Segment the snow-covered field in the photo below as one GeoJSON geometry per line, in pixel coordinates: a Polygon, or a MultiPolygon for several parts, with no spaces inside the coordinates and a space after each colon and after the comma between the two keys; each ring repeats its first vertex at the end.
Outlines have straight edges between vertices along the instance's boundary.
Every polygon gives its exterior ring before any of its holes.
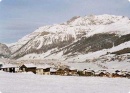
{"type": "Polygon", "coordinates": [[[58,76],[51,76],[39,75],[29,74],[19,73],[15,74],[11,73],[0,72],[0,93],[129,93],[130,91],[130,79],[122,78],[107,78],[89,77],[80,77],[58,76]]]}

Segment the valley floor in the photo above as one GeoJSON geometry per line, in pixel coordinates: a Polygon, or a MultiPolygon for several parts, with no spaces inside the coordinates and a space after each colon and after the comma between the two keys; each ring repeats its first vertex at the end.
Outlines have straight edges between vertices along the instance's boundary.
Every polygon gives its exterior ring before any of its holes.
{"type": "Polygon", "coordinates": [[[129,93],[130,91],[130,79],[124,78],[113,78],[89,77],[85,77],[61,76],[52,76],[40,75],[36,75],[29,73],[25,74],[23,73],[16,73],[18,74],[12,73],[0,72],[0,93],[129,93]]]}

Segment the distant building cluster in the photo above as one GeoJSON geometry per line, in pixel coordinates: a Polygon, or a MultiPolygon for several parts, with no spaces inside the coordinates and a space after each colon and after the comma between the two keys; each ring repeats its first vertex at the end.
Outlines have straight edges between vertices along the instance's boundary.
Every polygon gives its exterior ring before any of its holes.
{"type": "Polygon", "coordinates": [[[54,66],[46,64],[42,65],[27,64],[23,64],[19,66],[11,64],[1,64],[0,62],[0,70],[7,72],[14,73],[25,73],[29,72],[40,75],[54,75],[69,76],[89,76],[104,77],[108,77],[112,78],[119,77],[123,77],[130,78],[130,72],[126,71],[114,70],[89,70],[85,69],[83,70],[79,70],[75,68],[71,67],[62,67],[58,68],[54,66]]]}

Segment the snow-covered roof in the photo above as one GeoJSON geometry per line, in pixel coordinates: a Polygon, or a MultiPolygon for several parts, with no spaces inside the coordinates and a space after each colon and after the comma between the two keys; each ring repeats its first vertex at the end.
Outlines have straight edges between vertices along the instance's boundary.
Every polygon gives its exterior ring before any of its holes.
{"type": "Polygon", "coordinates": [[[111,73],[115,73],[116,70],[114,69],[108,69],[107,72],[111,73]]]}
{"type": "Polygon", "coordinates": [[[76,68],[72,67],[68,68],[71,70],[78,70],[76,68]]]}
{"type": "Polygon", "coordinates": [[[38,65],[37,68],[41,68],[46,69],[47,68],[51,68],[51,66],[47,64],[43,65],[38,65]]]}
{"type": "Polygon", "coordinates": [[[18,67],[16,65],[10,64],[5,64],[0,68],[7,68],[14,67],[18,67]]]}
{"type": "Polygon", "coordinates": [[[86,72],[94,72],[94,70],[86,70],[86,72]]]}
{"type": "Polygon", "coordinates": [[[52,68],[51,67],[50,72],[56,72],[57,70],[52,68]]]}
{"type": "Polygon", "coordinates": [[[29,68],[30,67],[37,67],[33,64],[24,64],[25,66],[29,68]]]}

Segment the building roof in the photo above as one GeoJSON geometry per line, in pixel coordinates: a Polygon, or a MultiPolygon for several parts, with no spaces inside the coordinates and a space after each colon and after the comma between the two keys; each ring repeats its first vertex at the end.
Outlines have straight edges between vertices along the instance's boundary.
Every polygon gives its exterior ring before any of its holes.
{"type": "Polygon", "coordinates": [[[107,69],[107,72],[111,73],[115,73],[115,70],[113,69],[107,69]]]}
{"type": "Polygon", "coordinates": [[[50,72],[56,72],[57,70],[52,68],[51,67],[50,72]]]}
{"type": "Polygon", "coordinates": [[[34,64],[24,64],[27,68],[36,67],[34,64]]]}
{"type": "Polygon", "coordinates": [[[78,70],[76,68],[72,67],[68,68],[71,70],[78,70]]]}
{"type": "Polygon", "coordinates": [[[7,68],[14,67],[18,67],[16,65],[10,64],[5,64],[0,68],[7,68]]]}
{"type": "Polygon", "coordinates": [[[51,66],[47,64],[43,65],[38,65],[37,68],[43,68],[41,69],[51,68],[51,66]]]}

